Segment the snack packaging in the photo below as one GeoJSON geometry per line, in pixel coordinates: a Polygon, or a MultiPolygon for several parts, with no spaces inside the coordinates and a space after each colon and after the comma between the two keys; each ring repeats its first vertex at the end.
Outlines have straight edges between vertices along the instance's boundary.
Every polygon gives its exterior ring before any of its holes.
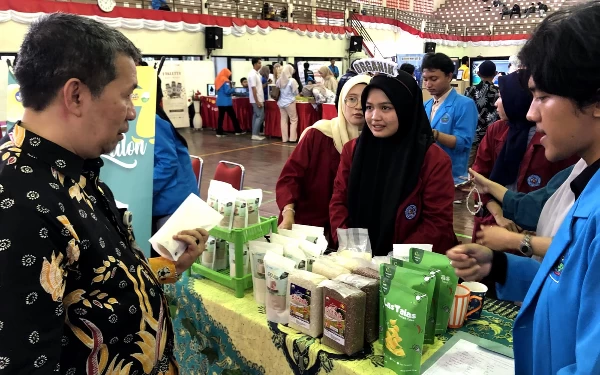
{"type": "Polygon", "coordinates": [[[310,226],[306,225],[294,224],[292,226],[292,230],[296,232],[304,233],[306,236],[306,240],[313,243],[317,244],[321,238],[325,241],[325,245],[328,245],[324,235],[324,228],[322,227],[310,226]]]}
{"type": "Polygon", "coordinates": [[[290,308],[289,327],[315,338],[321,335],[323,331],[323,295],[322,288],[318,285],[327,279],[323,276],[302,270],[295,270],[290,273],[289,281],[290,285],[290,308]]]}
{"type": "Polygon", "coordinates": [[[429,244],[394,244],[393,247],[392,256],[397,259],[405,261],[409,260],[410,249],[413,248],[420,249],[431,252],[433,249],[433,245],[429,244]]]}
{"type": "Polygon", "coordinates": [[[224,270],[227,268],[228,260],[227,254],[228,250],[228,242],[220,239],[216,239],[216,249],[214,267],[213,269],[216,271],[224,270]]]}
{"type": "Polygon", "coordinates": [[[382,305],[382,325],[385,332],[383,349],[385,367],[392,370],[397,374],[420,374],[420,369],[424,338],[424,327],[427,314],[427,296],[405,286],[399,278],[386,281],[382,281],[381,287],[382,305]]]}
{"type": "Polygon", "coordinates": [[[218,197],[220,192],[224,191],[235,190],[231,184],[216,180],[211,180],[209,185],[207,202],[210,207],[219,212],[218,201],[218,197]]]}
{"type": "Polygon", "coordinates": [[[238,196],[235,201],[235,207],[233,216],[233,220],[232,227],[237,229],[242,228],[246,228],[248,225],[248,215],[247,204],[246,199],[238,196]]]}
{"type": "Polygon", "coordinates": [[[290,273],[294,270],[295,262],[273,252],[267,252],[263,259],[266,272],[266,297],[265,302],[267,319],[272,322],[282,324],[287,324],[289,319],[289,293],[288,278],[290,273]]]}
{"type": "Polygon", "coordinates": [[[259,209],[262,203],[263,195],[263,191],[260,189],[252,189],[250,190],[245,190],[241,191],[241,197],[245,198],[247,205],[247,226],[251,226],[260,223],[259,209]]]}
{"type": "Polygon", "coordinates": [[[292,230],[282,229],[278,229],[277,234],[290,238],[292,238],[298,240],[306,240],[306,235],[300,232],[292,230]]]}
{"type": "Polygon", "coordinates": [[[451,309],[454,300],[454,296],[458,282],[458,278],[448,258],[444,255],[440,254],[413,248],[410,252],[409,262],[427,267],[431,270],[439,270],[439,274],[436,275],[436,287],[434,296],[437,306],[435,307],[436,311],[435,318],[435,334],[441,334],[446,333],[451,309]]]}
{"type": "Polygon", "coordinates": [[[425,267],[395,259],[392,259],[392,265],[386,265],[382,266],[385,271],[385,277],[392,278],[398,278],[407,286],[416,291],[427,295],[428,299],[427,306],[427,316],[425,326],[424,344],[433,344],[435,337],[435,317],[437,305],[434,302],[437,270],[431,271],[425,267]]]}
{"type": "Polygon", "coordinates": [[[279,244],[283,246],[284,250],[284,257],[294,260],[296,269],[305,270],[307,263],[307,259],[306,255],[299,247],[300,240],[298,240],[274,233],[270,237],[272,243],[279,244]]]}
{"type": "Polygon", "coordinates": [[[379,280],[352,274],[344,274],[337,277],[335,280],[352,286],[363,291],[366,295],[365,328],[365,343],[371,343],[377,341],[379,334],[379,291],[380,287],[379,280]]]}
{"type": "Polygon", "coordinates": [[[266,271],[264,262],[264,258],[268,252],[273,252],[281,256],[283,255],[283,246],[277,244],[273,244],[261,241],[249,241],[248,246],[249,246],[251,270],[253,279],[253,293],[257,304],[264,306],[266,297],[266,271]]]}
{"type": "Polygon", "coordinates": [[[337,253],[341,256],[352,257],[359,257],[371,261],[372,257],[372,251],[367,229],[357,228],[342,229],[338,227],[337,232],[339,245],[337,253]]]}
{"type": "Polygon", "coordinates": [[[210,235],[207,240],[205,250],[202,254],[201,259],[201,265],[213,270],[215,269],[216,243],[216,239],[210,235]]]}
{"type": "Polygon", "coordinates": [[[364,292],[356,288],[338,281],[326,280],[320,284],[323,289],[324,307],[322,344],[330,347],[349,356],[353,355],[362,349],[364,345],[364,335],[366,296],[364,292]]]}
{"type": "MultiPolygon", "coordinates": [[[[236,273],[235,268],[236,270],[235,260],[236,262],[235,253],[236,248],[234,243],[228,242],[229,255],[229,259],[230,277],[236,277],[236,273]]],[[[243,245],[243,273],[246,274],[250,272],[249,257],[249,250],[248,243],[243,245]]]]}
{"type": "Polygon", "coordinates": [[[323,248],[317,244],[305,240],[299,242],[299,248],[305,253],[307,260],[306,271],[312,271],[312,267],[314,262],[321,256],[326,248],[323,248]]]}
{"type": "Polygon", "coordinates": [[[218,193],[218,211],[223,217],[218,226],[226,230],[231,230],[233,225],[233,220],[235,208],[235,194],[236,190],[232,188],[234,190],[225,190],[218,193]]]}

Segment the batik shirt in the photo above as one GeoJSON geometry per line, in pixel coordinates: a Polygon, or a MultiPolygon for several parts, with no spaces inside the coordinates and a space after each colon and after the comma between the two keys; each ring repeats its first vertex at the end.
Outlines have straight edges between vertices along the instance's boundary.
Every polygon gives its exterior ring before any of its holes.
{"type": "Polygon", "coordinates": [[[111,191],[98,177],[102,163],[101,159],[85,160],[57,145],[17,125],[11,133],[2,139],[0,151],[0,374],[45,374],[58,373],[71,375],[100,374],[177,374],[177,368],[173,358],[173,333],[166,302],[156,276],[135,244],[131,229],[123,223],[123,215],[117,208],[111,191]]]}
{"type": "Polygon", "coordinates": [[[486,133],[488,126],[500,119],[499,118],[495,104],[499,96],[499,88],[490,82],[482,81],[478,84],[467,88],[465,92],[465,96],[472,98],[475,102],[479,113],[478,122],[474,139],[473,146],[478,146],[486,133]]]}

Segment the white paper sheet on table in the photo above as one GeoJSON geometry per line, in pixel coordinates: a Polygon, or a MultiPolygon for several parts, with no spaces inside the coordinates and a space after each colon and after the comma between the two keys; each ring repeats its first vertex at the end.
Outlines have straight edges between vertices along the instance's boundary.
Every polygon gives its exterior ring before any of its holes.
{"type": "Polygon", "coordinates": [[[515,375],[514,360],[504,356],[482,348],[476,344],[462,339],[460,339],[430,367],[422,375],[449,375],[453,374],[470,375],[515,375]]]}
{"type": "Polygon", "coordinates": [[[187,247],[184,243],[174,240],[173,236],[179,232],[185,230],[201,228],[208,231],[212,229],[223,219],[223,215],[220,214],[212,208],[195,194],[190,194],[168,220],[149,240],[154,250],[164,257],[171,260],[177,261],[187,247]],[[164,251],[158,245],[163,247],[168,251],[164,251]]]}
{"type": "Polygon", "coordinates": [[[397,259],[404,261],[409,261],[410,248],[415,248],[420,249],[431,252],[433,245],[431,244],[394,244],[393,249],[392,256],[397,259]]]}

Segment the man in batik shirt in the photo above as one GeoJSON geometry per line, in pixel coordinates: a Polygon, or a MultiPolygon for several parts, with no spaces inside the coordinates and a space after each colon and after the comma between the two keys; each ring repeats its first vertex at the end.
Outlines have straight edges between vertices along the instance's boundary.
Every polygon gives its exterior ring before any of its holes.
{"type": "Polygon", "coordinates": [[[474,139],[469,158],[468,164],[469,168],[473,165],[477,152],[480,143],[487,131],[487,127],[499,119],[495,105],[499,95],[499,89],[493,82],[496,73],[496,66],[492,61],[486,60],[480,64],[479,69],[477,73],[481,80],[481,82],[466,89],[465,96],[472,98],[475,102],[479,113],[478,122],[474,139]]]}
{"type": "Polygon", "coordinates": [[[207,233],[203,230],[183,231],[173,238],[187,244],[187,250],[176,263],[161,258],[148,263],[134,241],[130,223],[117,208],[111,191],[98,177],[103,163],[99,155],[111,152],[128,130],[128,122],[137,116],[130,96],[137,85],[136,62],[141,58],[138,49],[119,32],[90,19],[68,14],[57,13],[43,17],[32,25],[22,44],[15,70],[25,111],[22,119],[2,141],[0,148],[0,358],[0,374],[178,374],[173,354],[174,336],[167,304],[160,286],[161,282],[174,281],[203,251],[207,233]]]}

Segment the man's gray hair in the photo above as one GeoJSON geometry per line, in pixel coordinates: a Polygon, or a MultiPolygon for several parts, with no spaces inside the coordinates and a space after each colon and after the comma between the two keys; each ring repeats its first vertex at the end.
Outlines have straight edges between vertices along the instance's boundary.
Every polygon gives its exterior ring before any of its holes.
{"type": "Polygon", "coordinates": [[[117,77],[115,58],[120,54],[131,58],[137,63],[141,58],[141,54],[137,47],[120,32],[92,19],[76,15],[63,13],[54,13],[41,17],[32,24],[22,43],[15,68],[15,75],[20,87],[23,106],[38,111],[44,110],[54,99],[59,91],[69,79],[76,78],[82,81],[96,98],[100,96],[106,86],[117,77]]]}

